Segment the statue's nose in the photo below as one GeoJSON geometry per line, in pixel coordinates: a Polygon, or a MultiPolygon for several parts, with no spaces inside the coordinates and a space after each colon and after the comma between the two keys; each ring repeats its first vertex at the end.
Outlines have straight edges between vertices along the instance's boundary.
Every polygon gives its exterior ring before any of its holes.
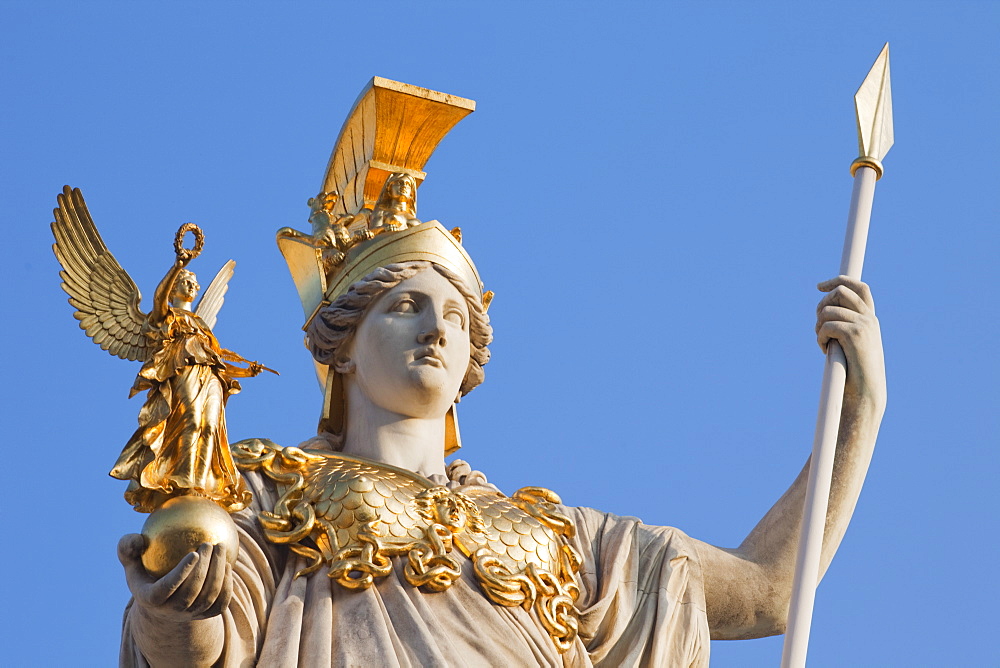
{"type": "Polygon", "coordinates": [[[429,309],[425,313],[425,318],[424,327],[418,335],[418,342],[423,345],[427,345],[435,343],[443,347],[446,343],[444,321],[444,315],[434,310],[429,309]]]}
{"type": "Polygon", "coordinates": [[[445,346],[446,342],[444,331],[440,326],[435,325],[420,332],[418,336],[418,342],[424,345],[428,345],[436,343],[441,346],[445,346]]]}

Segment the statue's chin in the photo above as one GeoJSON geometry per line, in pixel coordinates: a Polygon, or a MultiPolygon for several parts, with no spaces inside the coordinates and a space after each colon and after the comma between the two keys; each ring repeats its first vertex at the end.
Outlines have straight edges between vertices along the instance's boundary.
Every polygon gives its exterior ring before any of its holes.
{"type": "Polygon", "coordinates": [[[377,392],[366,393],[367,402],[407,418],[426,419],[444,418],[459,390],[449,379],[446,372],[441,369],[429,367],[416,367],[408,370],[405,382],[396,383],[391,389],[380,387],[377,392]]]}
{"type": "Polygon", "coordinates": [[[203,543],[225,545],[227,560],[234,565],[238,552],[238,535],[235,524],[226,511],[216,503],[203,497],[193,496],[181,496],[170,499],[148,517],[141,532],[147,539],[147,546],[142,556],[142,562],[147,571],[155,577],[161,577],[170,571],[189,553],[195,551],[203,543]]]}

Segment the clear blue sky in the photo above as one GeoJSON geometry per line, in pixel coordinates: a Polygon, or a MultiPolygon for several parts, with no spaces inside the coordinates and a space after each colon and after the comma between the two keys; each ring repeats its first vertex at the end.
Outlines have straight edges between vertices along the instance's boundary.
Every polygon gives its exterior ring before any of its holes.
{"type": "MultiPolygon", "coordinates": [[[[78,330],[59,285],[48,225],[62,185],[81,187],[108,245],[148,296],[172,259],[171,238],[179,223],[194,221],[207,231],[207,249],[194,268],[209,276],[230,256],[239,264],[216,331],[224,345],[283,372],[247,381],[227,413],[232,438],[262,436],[290,446],[313,434],[320,397],[301,340],[301,310],[272,235],[279,226],[307,227],[305,200],[316,192],[340,125],[361,87],[375,74],[475,99],[479,108],[441,143],[421,190],[421,217],[463,227],[466,243],[495,298],[490,311],[497,335],[486,383],[462,403],[463,456],[508,492],[530,483],[554,489],[567,501],[674,526],[713,543],[734,547],[792,481],[810,449],[822,364],[812,333],[817,282],[836,273],[851,186],[848,166],[857,153],[852,97],[885,40],[891,42],[896,141],[878,186],[866,267],[883,327],[890,387],[889,407],[865,490],[840,552],[818,594],[810,666],[996,665],[997,450],[1000,445],[996,281],[1000,242],[997,198],[1000,10],[994,3],[522,3],[474,9],[458,4],[338,3],[0,3],[2,200],[7,281],[2,394],[6,499],[2,623],[6,665],[113,665],[127,590],[114,553],[117,537],[142,525],[107,472],[133,429],[141,399],[125,399],[137,367],[103,353],[78,330]]],[[[713,666],[777,666],[781,638],[713,644],[713,666]]]]}

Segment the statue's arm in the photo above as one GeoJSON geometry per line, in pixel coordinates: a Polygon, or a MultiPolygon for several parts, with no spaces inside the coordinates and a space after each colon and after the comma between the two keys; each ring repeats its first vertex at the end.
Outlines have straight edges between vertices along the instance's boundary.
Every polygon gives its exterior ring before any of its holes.
{"type": "Polygon", "coordinates": [[[128,534],[119,541],[118,551],[134,601],[130,611],[132,636],[150,666],[212,666],[222,654],[225,640],[222,612],[229,605],[233,591],[233,575],[222,546],[201,545],[197,552],[190,553],[170,572],[158,579],[147,573],[140,560],[145,544],[141,534],[128,534]]]}
{"type": "Polygon", "coordinates": [[[179,255],[157,287],[153,297],[153,306],[148,316],[150,323],[157,324],[163,321],[169,312],[170,306],[170,297],[177,279],[181,271],[188,264],[189,260],[179,255]]]}
{"type": "MultiPolygon", "coordinates": [[[[229,376],[233,378],[241,378],[254,377],[259,376],[263,369],[263,365],[258,362],[254,361],[248,363],[248,367],[242,367],[231,364],[227,362],[225,364],[226,370],[229,376]]],[[[229,353],[232,351],[224,350],[223,353],[229,353]]]]}
{"type": "MultiPolygon", "coordinates": [[[[844,350],[847,361],[847,378],[822,551],[820,576],[826,571],[844,535],[858,499],[871,458],[886,400],[886,389],[881,337],[872,299],[867,284],[842,276],[820,284],[820,289],[827,293],[818,306],[817,339],[824,350],[829,339],[836,339],[844,350]]],[[[809,467],[808,461],[791,486],[736,549],[726,549],[698,542],[698,553],[703,567],[708,618],[713,639],[741,639],[779,634],[785,632],[809,467]]]]}

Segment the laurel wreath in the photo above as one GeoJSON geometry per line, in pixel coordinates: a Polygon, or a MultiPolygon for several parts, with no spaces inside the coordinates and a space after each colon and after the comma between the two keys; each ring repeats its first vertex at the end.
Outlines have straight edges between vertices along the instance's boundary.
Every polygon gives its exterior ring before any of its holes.
{"type": "Polygon", "coordinates": [[[174,241],[174,250],[176,255],[186,260],[191,260],[197,257],[202,251],[204,244],[204,234],[201,228],[197,225],[193,223],[184,223],[177,231],[174,241]],[[194,237],[194,246],[190,249],[184,248],[183,244],[184,238],[189,231],[194,237]]]}

